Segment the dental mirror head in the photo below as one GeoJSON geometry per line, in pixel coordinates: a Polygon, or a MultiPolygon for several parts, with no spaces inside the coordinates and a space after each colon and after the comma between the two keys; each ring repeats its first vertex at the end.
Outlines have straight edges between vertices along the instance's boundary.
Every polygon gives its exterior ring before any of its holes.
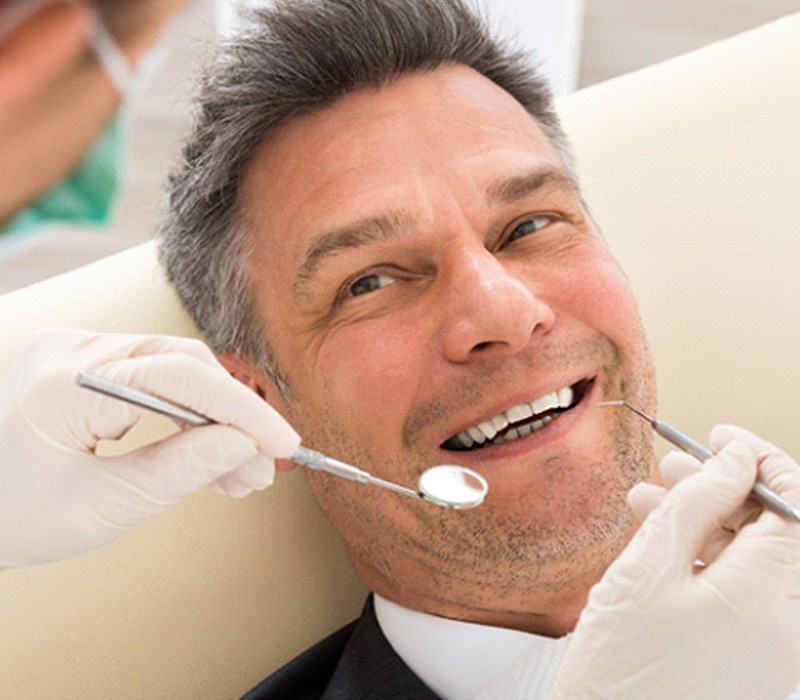
{"type": "Polygon", "coordinates": [[[439,465],[428,469],[421,474],[418,483],[419,491],[425,499],[439,506],[456,509],[467,509],[475,507],[483,503],[488,493],[488,484],[485,478],[476,472],[465,467],[454,465],[439,465]]]}

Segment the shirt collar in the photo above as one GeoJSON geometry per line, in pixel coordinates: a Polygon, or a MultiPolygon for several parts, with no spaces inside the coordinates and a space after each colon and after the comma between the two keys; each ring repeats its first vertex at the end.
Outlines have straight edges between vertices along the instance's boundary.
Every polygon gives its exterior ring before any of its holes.
{"type": "Polygon", "coordinates": [[[546,697],[567,647],[568,637],[555,639],[515,630],[471,623],[436,616],[410,609],[375,595],[375,608],[377,619],[383,633],[396,653],[413,672],[438,695],[446,700],[468,700],[483,689],[496,683],[524,653],[537,660],[538,669],[530,677],[536,677],[534,699],[546,697]]]}

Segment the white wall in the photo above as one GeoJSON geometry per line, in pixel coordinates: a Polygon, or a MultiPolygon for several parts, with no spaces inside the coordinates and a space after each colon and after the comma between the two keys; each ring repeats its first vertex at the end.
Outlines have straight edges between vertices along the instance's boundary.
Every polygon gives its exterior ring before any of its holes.
{"type": "MultiPolygon", "coordinates": [[[[491,24],[500,34],[512,38],[527,50],[534,49],[542,70],[549,81],[555,94],[566,94],[577,87],[582,33],[584,0],[473,0],[483,9],[491,24]]],[[[236,7],[245,2],[264,4],[270,0],[216,0],[218,24],[222,32],[230,31],[236,20],[236,7]]]]}
{"type": "Polygon", "coordinates": [[[477,0],[484,9],[492,26],[504,36],[511,37],[527,50],[533,50],[540,62],[541,70],[550,82],[554,92],[558,95],[573,91],[578,83],[582,34],[584,0],[477,0]]]}

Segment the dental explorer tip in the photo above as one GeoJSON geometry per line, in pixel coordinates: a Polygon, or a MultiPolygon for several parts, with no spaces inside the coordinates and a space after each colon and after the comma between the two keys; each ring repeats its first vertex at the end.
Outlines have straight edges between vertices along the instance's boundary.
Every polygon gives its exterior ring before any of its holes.
{"type": "Polygon", "coordinates": [[[599,402],[594,405],[601,406],[624,406],[655,427],[657,424],[656,420],[631,404],[623,400],[615,400],[611,401],[599,402]]]}

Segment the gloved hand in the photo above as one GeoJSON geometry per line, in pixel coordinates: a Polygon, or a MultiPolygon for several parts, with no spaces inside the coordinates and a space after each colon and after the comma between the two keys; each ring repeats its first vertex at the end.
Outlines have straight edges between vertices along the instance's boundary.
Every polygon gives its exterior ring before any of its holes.
{"type": "Polygon", "coordinates": [[[240,497],[272,483],[276,458],[288,458],[301,442],[297,434],[268,404],[226,372],[203,342],[163,336],[115,335],[55,329],[39,332],[29,341],[14,364],[0,382],[0,568],[37,564],[64,558],[104,546],[151,515],[181,501],[202,488],[240,497]],[[99,440],[120,438],[148,411],[76,386],[75,374],[82,369],[186,406],[220,423],[191,428],[122,456],[105,458],[94,455],[99,440]]]}
{"type": "MultiPolygon", "coordinates": [[[[738,428],[720,427],[712,433],[711,446],[718,454],[704,465],[686,455],[669,455],[673,489],[636,487],[630,496],[641,515],[654,508],[628,546],[592,590],[547,700],[754,700],[785,700],[800,681],[800,525],[745,502],[756,476],[790,501],[800,502],[800,466],[768,443],[738,428]],[[698,554],[707,550],[709,540],[716,543],[716,555],[705,568],[695,566],[698,554]],[[730,524],[739,522],[739,532],[730,532],[730,524]]],[[[517,665],[500,686],[478,696],[482,700],[535,700],[539,674],[535,660],[517,665]]]]}
{"type": "Polygon", "coordinates": [[[739,428],[721,427],[712,432],[711,447],[718,454],[695,473],[697,462],[686,455],[673,455],[669,472],[686,476],[675,485],[645,521],[637,535],[591,593],[550,696],[551,700],[647,698],[651,700],[668,699],[785,700],[800,680],[800,525],[761,509],[754,520],[752,503],[744,504],[758,472],[765,483],[790,501],[800,501],[800,466],[771,445],[739,428]],[[718,542],[716,557],[703,569],[694,566],[710,539],[718,542]],[[730,532],[729,524],[739,519],[740,531],[730,532]],[[681,461],[683,470],[676,468],[675,460],[681,461]]]}
{"type": "MultiPolygon", "coordinates": [[[[659,469],[662,485],[643,483],[638,484],[628,493],[628,501],[635,518],[641,522],[659,505],[670,489],[687,477],[700,471],[703,465],[699,460],[682,451],[671,451],[660,461],[659,469]]],[[[719,527],[713,530],[705,540],[697,559],[707,564],[712,562],[716,557],[731,541],[744,524],[754,521],[764,509],[755,499],[747,499],[744,504],[721,522],[719,527]]],[[[713,452],[719,452],[734,439],[741,439],[752,442],[754,447],[760,446],[775,452],[781,451],[755,435],[740,428],[720,425],[711,432],[709,443],[713,452]]]]}

